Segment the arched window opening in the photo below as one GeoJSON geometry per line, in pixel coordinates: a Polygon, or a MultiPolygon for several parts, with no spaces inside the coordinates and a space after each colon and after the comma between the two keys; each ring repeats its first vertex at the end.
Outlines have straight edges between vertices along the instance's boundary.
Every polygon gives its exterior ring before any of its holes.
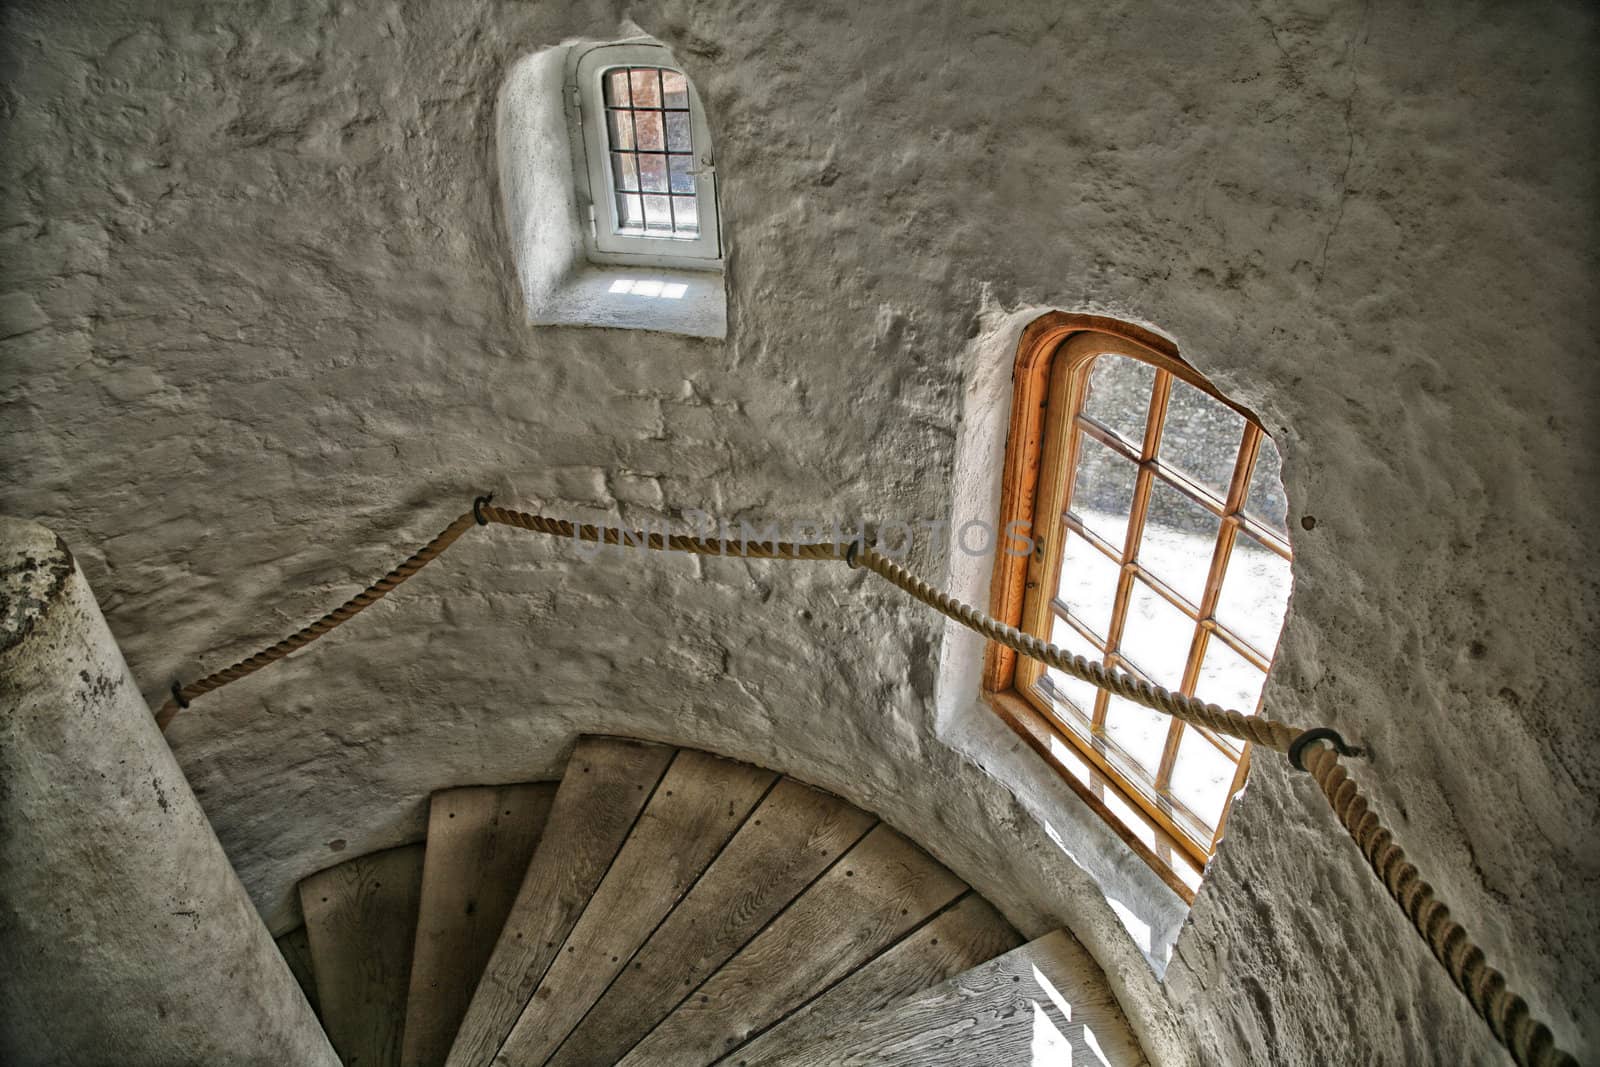
{"type": "Polygon", "coordinates": [[[702,104],[688,75],[665,46],[643,37],[621,42],[574,42],[532,52],[513,63],[503,84],[497,112],[496,141],[505,224],[530,324],[638,329],[709,338],[726,337],[725,236],[717,204],[712,141],[702,104]]]}
{"type": "Polygon", "coordinates": [[[696,92],[684,72],[672,66],[666,49],[645,43],[593,47],[578,56],[574,78],[590,194],[589,237],[591,257],[602,262],[651,262],[689,268],[718,266],[721,253],[710,139],[696,92]]]}
{"type": "MultiPolygon", "coordinates": [[[[1029,521],[1036,546],[1027,559],[1000,559],[994,603],[1000,617],[1077,654],[1185,694],[1249,713],[1257,712],[1289,602],[1291,557],[1277,448],[1253,415],[1214,388],[1161,339],[1130,328],[1082,328],[1083,320],[1051,315],[1025,333],[1019,360],[1001,522],[1029,521]]],[[[1025,658],[993,650],[986,681],[997,709],[1055,765],[1181,893],[1190,897],[1226,826],[1228,809],[1249,768],[1250,746],[1145,709],[1025,658]]]]}

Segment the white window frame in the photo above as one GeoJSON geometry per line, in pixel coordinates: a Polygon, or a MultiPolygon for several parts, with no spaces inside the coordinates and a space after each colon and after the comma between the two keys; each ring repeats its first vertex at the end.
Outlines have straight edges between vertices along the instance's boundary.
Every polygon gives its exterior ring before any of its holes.
{"type": "Polygon", "coordinates": [[[578,170],[580,193],[587,193],[587,219],[583,220],[586,249],[591,262],[716,270],[722,269],[722,247],[711,141],[703,107],[694,86],[666,48],[650,43],[599,44],[585,49],[573,49],[567,90],[582,156],[578,170]],[[689,96],[691,145],[696,157],[695,197],[701,233],[698,238],[626,235],[620,232],[602,85],[604,72],[619,66],[656,67],[684,73],[689,96]]]}

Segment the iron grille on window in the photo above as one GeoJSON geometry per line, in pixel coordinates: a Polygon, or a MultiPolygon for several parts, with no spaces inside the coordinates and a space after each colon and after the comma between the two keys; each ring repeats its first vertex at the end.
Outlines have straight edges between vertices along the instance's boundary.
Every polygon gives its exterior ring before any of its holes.
{"type": "Polygon", "coordinates": [[[692,142],[688,86],[683,73],[665,68],[628,66],[606,70],[602,80],[612,184],[616,199],[618,232],[626,235],[675,238],[698,238],[701,232],[695,182],[695,156],[692,142]]]}

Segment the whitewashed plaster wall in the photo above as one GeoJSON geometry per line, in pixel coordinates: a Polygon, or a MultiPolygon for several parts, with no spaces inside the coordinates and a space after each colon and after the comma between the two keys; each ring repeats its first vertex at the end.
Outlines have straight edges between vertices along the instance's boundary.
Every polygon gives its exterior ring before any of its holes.
{"type": "MultiPolygon", "coordinates": [[[[1573,1052],[1600,1054],[1596,685],[1596,344],[1594,15],[1581,4],[1111,3],[132,3],[10,3],[4,11],[0,239],[0,508],[47,523],[72,544],[147,695],[242,656],[349,595],[491,487],[507,502],[585,517],[666,518],[697,508],[738,519],[943,518],[976,491],[956,483],[963,417],[1000,417],[975,391],[1029,308],[1100,312],[1151,324],[1265,419],[1284,452],[1297,555],[1295,601],[1266,704],[1273,715],[1335,725],[1374,749],[1361,775],[1419,864],[1573,1052]],[[672,46],[700,87],[716,140],[729,256],[727,341],[526,325],[498,190],[494,102],[518,57],[571,38],[620,36],[637,28],[672,46]]],[[[893,591],[838,568],[636,557],[584,563],[570,549],[500,530],[477,534],[401,593],[308,652],[194,706],[168,736],[243,878],[274,927],[290,924],[293,881],[337,859],[415,836],[430,789],[554,775],[576,731],[611,731],[701,745],[793,772],[881,811],[1035,932],[1065,921],[1100,960],[1158,1063],[1499,1063],[1502,1057],[1373,881],[1306,783],[1262,760],[1163,978],[1150,968],[1084,870],[1049,839],[1039,805],[1073,811],[1068,792],[1011,791],[940,738],[935,696],[943,628],[893,591]]],[[[1067,851],[1095,855],[1105,835],[1067,815],[1067,851]]],[[[943,575],[942,553],[921,552],[917,569],[943,575]]]]}

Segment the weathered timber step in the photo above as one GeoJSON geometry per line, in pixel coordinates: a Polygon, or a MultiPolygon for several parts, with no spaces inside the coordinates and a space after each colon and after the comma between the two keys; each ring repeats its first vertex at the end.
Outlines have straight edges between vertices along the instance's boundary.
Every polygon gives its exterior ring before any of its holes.
{"type": "Polygon", "coordinates": [[[619,1062],[630,1067],[711,1063],[857,968],[961,894],[967,888],[939,864],[887,826],[880,824],[838,861],[801,896],[685,1000],[619,1062]]]}
{"type": "Polygon", "coordinates": [[[698,752],[681,751],[677,756],[511,1032],[499,1055],[510,1063],[543,1064],[725,845],[777,778],[772,772],[698,752]]]}
{"type": "Polygon", "coordinates": [[[1146,1063],[1119,1007],[1106,990],[1102,975],[1087,952],[1066,933],[1058,930],[925,991],[902,999],[827,1037],[770,1058],[748,1060],[747,1067],[764,1064],[895,1067],[899,1065],[973,1065],[1026,1064],[1050,1067],[1078,1064],[1141,1067],[1146,1063]]]}
{"type": "Polygon", "coordinates": [[[320,1013],[319,999],[316,990],[314,967],[312,963],[308,936],[304,924],[275,939],[280,952],[284,957],[292,973],[314,1011],[320,1013]]]}
{"type": "Polygon", "coordinates": [[[352,859],[300,883],[306,926],[279,938],[280,948],[324,1021],[334,1048],[353,1067],[564,1067],[874,1063],[991,1065],[1046,1062],[1143,1063],[1097,967],[1072,939],[1059,933],[1027,945],[991,905],[921,849],[869,814],[829,794],[759,768],[705,753],[626,739],[580,737],[559,783],[454,788],[431,796],[427,843],[352,859]]]}
{"type": "Polygon", "coordinates": [[[422,878],[423,846],[412,845],[363,856],[307,878],[301,883],[300,894],[323,1024],[332,1045],[347,1067],[395,1067],[399,1064],[410,968],[422,878]]]}
{"type": "Polygon", "coordinates": [[[544,828],[556,790],[555,782],[516,785],[456,788],[432,795],[421,894],[407,1002],[401,1067],[440,1067],[445,1061],[478,980],[488,962],[544,828]]]}
{"type": "Polygon", "coordinates": [[[895,1002],[933,986],[1018,946],[1022,939],[985,899],[969,891],[956,903],[904,937],[898,943],[721,1061],[735,1067],[750,1067],[782,1063],[895,1002]]]}
{"type": "Polygon", "coordinates": [[[669,747],[625,740],[587,737],[579,740],[557,791],[544,831],[488,965],[479,981],[448,1058],[448,1067],[482,1067],[494,1058],[599,885],[676,753],[669,747]]]}
{"type": "Polygon", "coordinates": [[[873,817],[835,797],[785,778],[772,789],[696,885],[654,933],[550,1061],[551,1067],[573,1067],[614,1063],[682,1001],[686,993],[709,977],[875,824],[873,817]]]}

